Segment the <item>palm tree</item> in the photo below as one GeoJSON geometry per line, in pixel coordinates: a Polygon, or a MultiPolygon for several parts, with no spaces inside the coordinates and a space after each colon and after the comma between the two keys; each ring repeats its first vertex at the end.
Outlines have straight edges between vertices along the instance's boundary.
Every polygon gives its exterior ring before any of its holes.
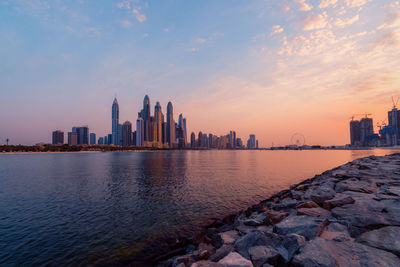
{"type": "Polygon", "coordinates": [[[6,141],[7,146],[8,146],[9,140],[9,138],[7,138],[6,141]]]}

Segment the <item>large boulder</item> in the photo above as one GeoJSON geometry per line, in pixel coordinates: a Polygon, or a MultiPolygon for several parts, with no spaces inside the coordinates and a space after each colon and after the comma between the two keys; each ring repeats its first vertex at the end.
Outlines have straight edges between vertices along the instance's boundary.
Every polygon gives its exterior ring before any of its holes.
{"type": "Polygon", "coordinates": [[[271,210],[267,212],[267,219],[269,223],[274,224],[278,223],[288,216],[289,214],[289,213],[281,211],[277,211],[271,210]]]}
{"type": "Polygon", "coordinates": [[[271,246],[254,246],[256,247],[251,247],[248,251],[253,264],[255,267],[259,267],[263,266],[263,264],[267,263],[271,264],[276,265],[281,261],[282,257],[279,251],[273,247],[271,246]]]}
{"type": "Polygon", "coordinates": [[[332,214],[327,210],[322,208],[316,207],[318,208],[301,208],[297,210],[297,214],[300,215],[304,215],[316,217],[328,217],[332,214]]]}
{"type": "Polygon", "coordinates": [[[315,186],[307,191],[305,195],[307,197],[318,204],[318,205],[322,206],[323,202],[330,199],[334,198],[334,197],[336,193],[332,188],[325,186],[315,186]]]}
{"type": "Polygon", "coordinates": [[[297,234],[289,234],[287,235],[286,235],[281,245],[280,250],[283,257],[286,262],[290,262],[293,257],[301,246],[305,244],[306,240],[305,237],[297,234]]]}
{"type": "Polygon", "coordinates": [[[347,227],[345,225],[335,222],[331,222],[326,228],[320,236],[321,237],[328,240],[341,241],[347,241],[352,240],[348,231],[347,227]]]}
{"type": "Polygon", "coordinates": [[[224,245],[225,244],[233,244],[239,237],[239,233],[237,231],[233,230],[225,232],[223,232],[219,234],[224,245]]]}
{"type": "Polygon", "coordinates": [[[243,257],[238,253],[234,252],[232,252],[218,262],[220,264],[225,267],[253,267],[253,265],[251,261],[243,257]]]}
{"type": "Polygon", "coordinates": [[[345,191],[351,191],[369,193],[375,192],[376,188],[370,181],[360,180],[359,180],[355,178],[351,178],[340,182],[336,184],[335,189],[335,191],[341,193],[345,191]]]}
{"type": "Polygon", "coordinates": [[[304,236],[308,239],[312,239],[317,236],[321,234],[324,228],[328,223],[328,221],[322,218],[306,216],[297,216],[291,215],[279,223],[274,226],[274,232],[281,235],[285,235],[289,234],[294,233],[304,236]]]}
{"type": "Polygon", "coordinates": [[[225,244],[218,248],[214,254],[209,257],[209,260],[215,262],[217,262],[222,259],[229,254],[229,253],[234,251],[234,247],[233,244],[225,244]]]}
{"type": "Polygon", "coordinates": [[[255,246],[259,246],[272,245],[278,246],[282,240],[282,238],[277,235],[273,233],[263,233],[258,231],[254,231],[247,234],[237,239],[234,246],[236,251],[241,254],[244,258],[250,259],[249,252],[248,254],[248,249],[255,246]]]}
{"type": "Polygon", "coordinates": [[[222,264],[210,261],[208,261],[202,260],[204,261],[199,261],[192,264],[191,267],[224,267],[224,265],[222,265],[222,264]]]}
{"type": "Polygon", "coordinates": [[[336,207],[339,207],[348,204],[352,204],[356,201],[350,196],[345,194],[339,194],[341,193],[337,194],[336,194],[334,198],[329,200],[324,201],[323,206],[325,209],[329,209],[330,210],[336,207]]]}
{"type": "Polygon", "coordinates": [[[385,227],[367,232],[364,233],[356,239],[356,241],[370,246],[388,251],[396,254],[400,257],[400,227],[393,226],[385,227]]]}
{"type": "Polygon", "coordinates": [[[388,267],[400,266],[400,259],[393,254],[388,252],[350,241],[340,242],[332,241],[321,238],[315,238],[315,239],[307,243],[304,247],[300,248],[300,253],[293,258],[293,266],[322,267],[334,267],[338,266],[343,267],[371,266],[388,267]]]}

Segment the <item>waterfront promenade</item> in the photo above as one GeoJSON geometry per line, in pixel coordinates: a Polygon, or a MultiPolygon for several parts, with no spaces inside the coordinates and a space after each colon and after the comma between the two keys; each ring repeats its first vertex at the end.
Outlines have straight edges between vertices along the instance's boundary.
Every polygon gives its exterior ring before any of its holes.
{"type": "Polygon", "coordinates": [[[190,239],[189,243],[154,259],[153,263],[159,266],[191,266],[195,267],[204,266],[323,266],[400,266],[400,153],[381,157],[373,156],[358,159],[304,181],[278,193],[240,213],[230,215],[221,220],[216,219],[209,223],[200,234],[190,239]]]}

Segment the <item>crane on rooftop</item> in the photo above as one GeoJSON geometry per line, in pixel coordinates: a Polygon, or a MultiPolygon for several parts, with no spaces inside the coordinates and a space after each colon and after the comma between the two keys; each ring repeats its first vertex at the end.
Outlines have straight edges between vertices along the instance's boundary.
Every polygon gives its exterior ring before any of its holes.
{"type": "Polygon", "coordinates": [[[393,109],[396,109],[397,105],[399,101],[400,97],[397,97],[396,102],[393,96],[392,97],[393,109]]]}

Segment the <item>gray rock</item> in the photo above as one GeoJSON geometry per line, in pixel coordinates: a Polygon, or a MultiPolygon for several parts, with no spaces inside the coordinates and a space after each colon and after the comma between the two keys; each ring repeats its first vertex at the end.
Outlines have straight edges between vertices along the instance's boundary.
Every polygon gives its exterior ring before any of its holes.
{"type": "Polygon", "coordinates": [[[256,227],[252,226],[240,225],[234,228],[241,234],[246,234],[252,232],[257,231],[256,227]]]}
{"type": "Polygon", "coordinates": [[[328,240],[332,240],[341,242],[342,241],[348,241],[352,240],[349,233],[347,228],[345,225],[335,222],[329,224],[320,236],[321,237],[328,240]]]}
{"type": "Polygon", "coordinates": [[[191,267],[224,267],[224,265],[222,265],[222,264],[210,261],[206,261],[202,260],[204,261],[199,261],[192,264],[191,267]]]}
{"type": "Polygon", "coordinates": [[[267,263],[277,265],[280,260],[282,257],[279,251],[274,248],[270,246],[254,246],[256,247],[251,247],[248,251],[253,264],[256,267],[260,267],[264,264],[267,263]]]}
{"type": "Polygon", "coordinates": [[[339,207],[348,204],[352,204],[356,201],[350,196],[345,194],[339,194],[341,193],[337,194],[336,194],[334,198],[329,200],[324,201],[323,206],[325,209],[329,209],[330,210],[336,207],[339,207]]]}
{"type": "Polygon", "coordinates": [[[225,232],[219,234],[224,244],[233,244],[239,237],[239,233],[237,231],[233,230],[225,232]]]}
{"type": "Polygon", "coordinates": [[[209,260],[215,262],[217,262],[222,259],[229,254],[229,253],[234,251],[234,247],[233,244],[226,244],[217,249],[215,253],[209,257],[209,260]]]}
{"type": "Polygon", "coordinates": [[[331,188],[330,187],[316,186],[306,192],[305,196],[309,197],[309,199],[313,200],[313,201],[322,206],[323,202],[327,200],[331,199],[335,196],[336,192],[331,188]]]}
{"type": "Polygon", "coordinates": [[[243,223],[248,226],[259,226],[265,224],[265,218],[264,216],[264,220],[260,220],[256,218],[251,218],[244,221],[243,223]]]}
{"type": "Polygon", "coordinates": [[[285,235],[293,233],[297,233],[307,238],[305,239],[311,239],[321,234],[324,228],[328,222],[321,218],[316,217],[304,216],[293,216],[291,215],[279,223],[274,226],[274,232],[281,235],[285,235]]]}
{"type": "Polygon", "coordinates": [[[344,267],[367,266],[392,267],[400,266],[400,259],[393,254],[382,250],[377,249],[357,243],[348,241],[342,242],[336,242],[317,237],[313,240],[307,243],[304,247],[300,248],[300,253],[294,257],[292,262],[294,266],[323,267],[334,267],[339,266],[344,267]]]}
{"type": "Polygon", "coordinates": [[[251,261],[243,257],[238,253],[234,252],[230,252],[229,254],[218,262],[220,264],[227,267],[253,267],[253,265],[251,261]]]}
{"type": "Polygon", "coordinates": [[[281,248],[281,253],[283,257],[286,262],[290,262],[293,257],[300,247],[306,243],[306,241],[305,237],[297,234],[290,234],[286,235],[282,243],[281,248]]]}
{"type": "Polygon", "coordinates": [[[210,244],[201,243],[198,247],[198,254],[197,259],[200,260],[205,260],[209,258],[210,256],[216,252],[216,249],[210,244]]]}
{"type": "Polygon", "coordinates": [[[275,211],[271,210],[267,212],[267,221],[268,219],[269,223],[274,224],[278,223],[288,216],[289,214],[290,213],[279,211],[275,211]]]}
{"type": "Polygon", "coordinates": [[[370,246],[388,251],[400,256],[400,227],[393,226],[384,227],[379,229],[366,232],[357,238],[356,241],[370,246]]]}
{"type": "Polygon", "coordinates": [[[275,246],[279,245],[282,240],[282,238],[275,234],[262,233],[258,231],[254,231],[243,236],[236,240],[234,247],[237,252],[247,259],[250,259],[248,252],[248,249],[255,246],[276,245],[275,246]]]}
{"type": "Polygon", "coordinates": [[[336,184],[335,189],[335,191],[341,193],[345,191],[351,191],[368,193],[372,193],[372,192],[377,189],[368,181],[361,181],[355,178],[350,178],[352,179],[345,180],[340,182],[336,184]]]}
{"type": "Polygon", "coordinates": [[[300,215],[304,215],[318,217],[327,217],[331,216],[331,212],[325,209],[321,208],[317,207],[319,208],[301,208],[297,210],[297,214],[300,215]]]}

